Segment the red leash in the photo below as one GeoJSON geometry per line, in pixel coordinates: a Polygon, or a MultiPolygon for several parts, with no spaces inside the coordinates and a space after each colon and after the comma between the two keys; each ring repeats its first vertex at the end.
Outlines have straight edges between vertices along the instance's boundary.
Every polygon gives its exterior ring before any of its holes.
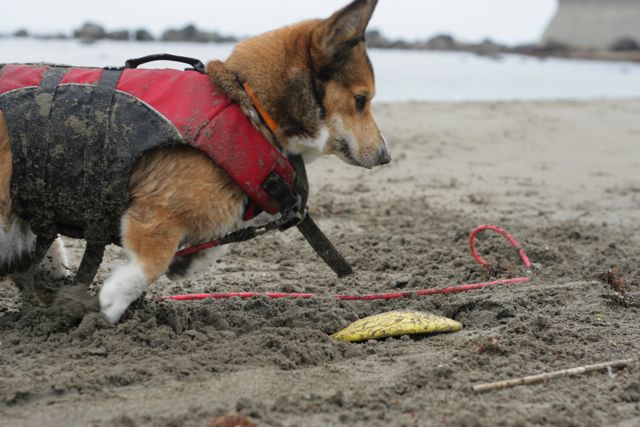
{"type": "MultiPolygon", "coordinates": [[[[340,300],[355,301],[387,300],[419,296],[423,296],[439,294],[447,294],[471,291],[494,285],[518,284],[530,282],[532,277],[520,277],[509,279],[504,279],[487,282],[460,285],[441,288],[433,288],[414,291],[407,291],[391,293],[360,295],[333,295],[333,298],[340,300]]],[[[246,299],[260,297],[266,297],[274,299],[292,298],[297,299],[308,299],[326,295],[309,293],[277,293],[269,292],[265,293],[253,292],[232,292],[227,293],[189,294],[157,297],[156,300],[163,301],[169,300],[182,301],[213,299],[227,299],[235,297],[246,299]]],[[[504,236],[517,251],[527,269],[531,269],[531,263],[517,240],[510,234],[502,228],[492,225],[482,225],[475,228],[471,233],[469,240],[471,253],[476,262],[481,265],[485,265],[489,263],[479,255],[475,246],[475,241],[477,234],[488,229],[504,236]]]]}
{"type": "Polygon", "coordinates": [[[191,255],[207,249],[209,249],[220,245],[220,240],[212,240],[214,241],[207,242],[178,251],[174,256],[177,257],[183,257],[191,255]]]}
{"type": "Polygon", "coordinates": [[[475,247],[475,239],[478,233],[485,230],[490,230],[498,233],[505,237],[517,251],[527,269],[531,269],[531,263],[523,249],[521,247],[519,243],[513,236],[503,229],[497,226],[487,224],[476,227],[470,234],[469,243],[472,255],[478,264],[482,265],[486,265],[489,263],[479,255],[475,247]]]}

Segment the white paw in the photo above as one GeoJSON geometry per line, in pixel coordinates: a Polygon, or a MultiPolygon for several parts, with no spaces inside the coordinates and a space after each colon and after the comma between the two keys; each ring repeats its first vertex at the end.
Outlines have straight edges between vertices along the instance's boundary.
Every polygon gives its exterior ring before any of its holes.
{"type": "Polygon", "coordinates": [[[129,303],[112,288],[106,290],[104,285],[99,294],[99,299],[102,315],[109,323],[114,324],[118,323],[118,322],[128,307],[129,303]]]}
{"type": "Polygon", "coordinates": [[[106,320],[113,324],[117,323],[131,303],[141,296],[148,284],[142,268],[135,262],[130,263],[116,268],[110,276],[104,283],[99,293],[99,300],[102,313],[106,320]]]}
{"type": "Polygon", "coordinates": [[[113,302],[109,302],[105,307],[103,304],[102,297],[100,301],[101,305],[101,312],[104,318],[108,322],[113,325],[117,324],[124,313],[128,307],[128,305],[123,303],[113,302]]]}

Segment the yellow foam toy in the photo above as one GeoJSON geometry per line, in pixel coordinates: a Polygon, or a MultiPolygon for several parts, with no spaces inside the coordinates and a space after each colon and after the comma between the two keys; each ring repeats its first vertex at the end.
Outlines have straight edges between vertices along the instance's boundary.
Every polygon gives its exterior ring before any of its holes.
{"type": "Polygon", "coordinates": [[[454,320],[447,318],[416,311],[393,311],[364,318],[354,322],[347,327],[331,336],[337,340],[352,342],[357,342],[394,336],[418,334],[442,333],[459,331],[462,327],[462,324],[454,320]]]}

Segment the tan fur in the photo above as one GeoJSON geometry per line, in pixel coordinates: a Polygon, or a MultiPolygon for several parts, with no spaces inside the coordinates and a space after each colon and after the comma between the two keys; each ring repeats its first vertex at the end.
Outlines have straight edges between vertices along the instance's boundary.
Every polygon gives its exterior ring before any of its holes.
{"type": "Polygon", "coordinates": [[[125,247],[137,255],[150,281],[156,280],[166,269],[180,243],[195,244],[221,235],[230,230],[238,220],[238,215],[244,204],[245,196],[241,189],[205,155],[189,147],[175,147],[159,150],[145,155],[134,168],[130,180],[130,188],[132,203],[125,215],[123,231],[123,242],[125,247]]]}
{"type": "Polygon", "coordinates": [[[13,169],[9,136],[7,124],[2,111],[0,111],[0,225],[2,225],[9,216],[11,209],[10,182],[13,169]]]}

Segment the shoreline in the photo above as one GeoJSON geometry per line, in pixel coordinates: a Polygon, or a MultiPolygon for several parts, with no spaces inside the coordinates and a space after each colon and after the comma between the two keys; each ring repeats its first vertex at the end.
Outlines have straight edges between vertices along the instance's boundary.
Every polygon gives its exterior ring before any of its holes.
{"type": "MultiPolygon", "coordinates": [[[[460,52],[424,51],[403,51],[373,48],[368,52],[376,71],[377,101],[396,101],[419,100],[437,101],[500,100],[518,100],[624,98],[640,96],[640,64],[628,62],[610,62],[558,59],[542,59],[508,54],[496,59],[460,52]]],[[[233,44],[158,42],[151,43],[137,42],[100,41],[89,45],[73,40],[55,40],[41,41],[30,39],[0,39],[0,63],[49,63],[91,67],[122,66],[127,59],[165,52],[199,59],[205,62],[209,59],[223,59],[229,56],[233,48],[233,44]]],[[[149,63],[148,68],[159,67],[183,69],[182,64],[163,62],[149,63]]]]}
{"type": "MultiPolygon", "coordinates": [[[[366,38],[368,47],[389,50],[445,52],[465,52],[498,59],[501,55],[516,54],[543,59],[552,58],[574,59],[616,62],[640,62],[640,42],[629,38],[621,38],[607,48],[599,48],[576,46],[552,40],[514,45],[499,43],[489,39],[478,42],[467,42],[458,40],[447,34],[440,34],[424,40],[410,41],[402,39],[391,39],[381,32],[375,29],[368,32],[366,38]]],[[[80,28],[74,30],[70,33],[44,34],[33,34],[24,28],[11,34],[0,34],[0,38],[31,38],[37,40],[77,40],[82,43],[89,44],[102,40],[123,41],[136,41],[148,43],[161,42],[188,42],[221,44],[226,43],[237,43],[251,36],[224,35],[214,30],[202,30],[191,24],[178,28],[170,28],[162,32],[159,38],[143,28],[133,30],[129,29],[108,30],[98,24],[87,22],[80,28]]]]}

